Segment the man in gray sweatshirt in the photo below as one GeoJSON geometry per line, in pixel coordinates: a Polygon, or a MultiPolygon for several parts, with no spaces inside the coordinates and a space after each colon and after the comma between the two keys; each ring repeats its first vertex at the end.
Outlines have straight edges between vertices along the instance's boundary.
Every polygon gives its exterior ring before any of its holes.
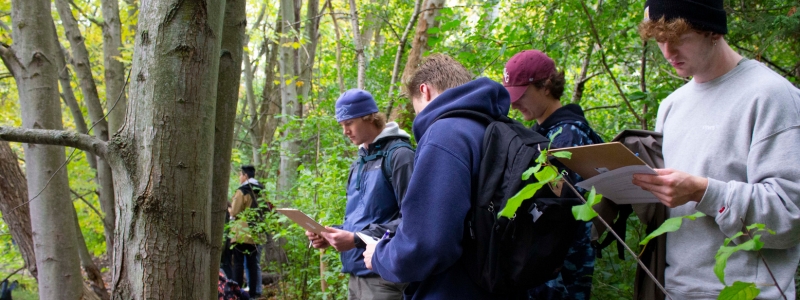
{"type": "MultiPolygon", "coordinates": [[[[727,261],[725,283],[730,286],[736,281],[755,283],[760,292],[758,299],[782,299],[781,292],[789,299],[795,299],[794,277],[800,258],[800,128],[800,91],[785,79],[757,61],[745,59],[729,47],[725,40],[727,29],[723,0],[647,0],[645,6],[645,20],[640,24],[639,33],[645,39],[655,38],[663,55],[681,77],[692,77],[691,81],[671,94],[659,106],[656,129],[664,134],[663,151],[666,169],[656,169],[657,175],[637,174],[633,183],[653,193],[670,209],[670,217],[686,216],[699,211],[707,216],[693,221],[685,221],[679,230],[667,235],[665,286],[672,299],[715,299],[724,287],[714,273],[715,254],[724,241],[742,230],[744,226],[759,223],[774,231],[774,235],[764,233],[761,239],[764,244],[761,254],[767,264],[754,252],[742,251],[733,254],[727,261]]],[[[747,240],[740,238],[733,243],[741,243],[747,240]]]]}

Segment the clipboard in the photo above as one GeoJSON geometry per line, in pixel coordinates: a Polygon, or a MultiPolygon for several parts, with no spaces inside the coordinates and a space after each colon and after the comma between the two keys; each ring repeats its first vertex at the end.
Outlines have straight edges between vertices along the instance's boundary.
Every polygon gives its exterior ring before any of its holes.
{"type": "Polygon", "coordinates": [[[275,210],[285,215],[290,219],[299,225],[303,228],[309,231],[319,235],[323,232],[327,232],[324,226],[323,226],[311,218],[301,211],[296,209],[288,208],[279,208],[275,210]]]}
{"type": "Polygon", "coordinates": [[[638,165],[648,166],[645,162],[640,159],[624,145],[618,142],[605,143],[555,149],[554,152],[561,151],[568,151],[572,153],[571,159],[561,158],[557,158],[559,162],[585,179],[593,177],[597,175],[623,167],[638,165]]]}

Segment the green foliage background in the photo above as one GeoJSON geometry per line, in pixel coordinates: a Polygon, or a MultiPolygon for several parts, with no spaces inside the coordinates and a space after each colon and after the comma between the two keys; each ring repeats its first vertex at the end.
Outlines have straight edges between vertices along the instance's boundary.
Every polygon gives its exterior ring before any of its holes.
{"type": "MultiPolygon", "coordinates": [[[[451,0],[440,12],[435,26],[429,29],[428,53],[436,52],[449,54],[461,62],[474,74],[501,81],[504,63],[517,52],[527,49],[539,49],[547,53],[566,74],[567,84],[562,101],[570,104],[585,59],[591,48],[584,93],[577,103],[584,107],[588,119],[597,132],[607,140],[623,129],[646,127],[653,130],[658,102],[684,83],[665,61],[654,43],[643,43],[635,30],[643,15],[643,1],[616,0],[600,1],[563,0],[559,1],[529,0],[503,1],[451,0]],[[610,69],[634,109],[629,111],[601,63],[601,55],[605,56],[610,69]],[[583,3],[587,6],[603,48],[597,48],[583,3]],[[637,121],[634,112],[644,120],[637,121]],[[643,60],[647,66],[642,73],[643,60]]],[[[320,37],[310,96],[302,100],[304,114],[278,130],[272,143],[254,146],[271,159],[259,168],[259,180],[266,185],[266,199],[277,199],[276,190],[279,144],[283,138],[299,138],[301,152],[294,156],[301,161],[296,186],[281,204],[304,210],[325,225],[341,224],[346,200],[344,187],[350,162],[355,157],[356,149],[343,135],[334,118],[334,103],[340,92],[336,78],[336,37],[330,14],[321,15],[320,37]],[[281,137],[288,126],[300,128],[299,136],[281,137]]],[[[797,85],[800,61],[800,15],[796,13],[797,0],[725,0],[730,32],[726,39],[742,55],[761,60],[797,85]]],[[[267,263],[267,271],[280,275],[281,283],[268,289],[277,296],[286,299],[341,299],[346,297],[347,277],[338,272],[341,266],[336,252],[330,249],[320,256],[319,251],[310,248],[301,228],[275,214],[263,225],[283,247],[288,263],[267,263]],[[325,293],[319,288],[321,278],[329,284],[325,293]],[[320,261],[328,266],[320,275],[320,261]]],[[[387,95],[397,44],[414,6],[413,0],[381,1],[357,0],[362,26],[382,25],[379,39],[366,46],[365,53],[367,57],[366,89],[374,95],[382,111],[394,99],[394,110],[403,109],[408,100],[398,93],[387,95]],[[374,16],[374,24],[365,16],[374,16]]],[[[265,82],[265,57],[257,55],[264,42],[276,37],[273,28],[279,4],[277,0],[248,1],[248,52],[258,69],[253,80],[257,98],[270,82],[265,82]],[[265,10],[265,21],[260,28],[251,28],[262,6],[265,10]]],[[[595,270],[593,298],[602,299],[631,299],[635,264],[632,259],[618,260],[613,246],[603,250],[595,270]]],[[[342,71],[346,89],[356,87],[356,61],[346,1],[332,1],[342,33],[342,71]]],[[[81,152],[77,150],[68,166],[71,189],[98,209],[94,175],[81,152]]],[[[105,249],[101,220],[86,203],[73,195],[83,233],[92,254],[103,257],[105,249]]],[[[0,125],[20,126],[16,86],[12,78],[2,76],[9,71],[0,66],[0,125]]],[[[76,12],[91,56],[100,95],[104,99],[101,29],[76,12]]],[[[0,221],[0,278],[21,267],[22,262],[4,224],[0,221]]],[[[129,67],[132,45],[131,25],[135,25],[137,13],[128,14],[130,2],[120,1],[124,45],[122,61],[129,67]]],[[[234,169],[253,160],[247,130],[239,130],[231,163],[234,169]]],[[[636,251],[645,230],[633,215],[628,221],[627,243],[636,251]]],[[[75,0],[76,5],[89,12],[99,10],[99,0],[75,0]]],[[[10,25],[10,1],[1,1],[0,21],[10,25]]],[[[26,292],[35,291],[35,281],[23,275],[14,277],[25,283],[26,292]]],[[[244,101],[239,101],[240,121],[248,125],[251,117],[242,108],[244,101]]],[[[72,117],[65,106],[63,118],[66,128],[74,128],[72,117]]],[[[13,44],[10,33],[0,28],[0,42],[13,44]]],[[[229,192],[231,196],[238,183],[232,171],[229,192]]],[[[83,99],[77,87],[77,78],[72,79],[79,103],[83,99]]],[[[19,144],[11,144],[19,156],[24,158],[19,144]]],[[[63,29],[56,23],[64,46],[63,29]]],[[[242,86],[239,99],[246,97],[242,86]]],[[[511,116],[521,118],[516,111],[511,116]]]]}

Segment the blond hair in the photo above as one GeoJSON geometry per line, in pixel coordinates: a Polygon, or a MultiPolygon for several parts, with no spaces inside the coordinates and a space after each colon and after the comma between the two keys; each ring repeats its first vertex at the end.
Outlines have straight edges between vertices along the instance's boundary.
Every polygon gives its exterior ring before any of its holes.
{"type": "Polygon", "coordinates": [[[439,92],[462,85],[472,80],[472,74],[460,63],[449,56],[442,54],[433,54],[427,57],[407,82],[406,88],[409,98],[414,98],[420,96],[419,86],[424,83],[429,85],[439,92]]]}

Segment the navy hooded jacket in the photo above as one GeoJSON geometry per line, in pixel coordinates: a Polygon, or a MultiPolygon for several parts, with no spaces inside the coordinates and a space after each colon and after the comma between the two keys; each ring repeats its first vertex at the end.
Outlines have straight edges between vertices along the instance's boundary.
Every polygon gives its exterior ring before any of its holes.
{"type": "Polygon", "coordinates": [[[413,131],[418,143],[415,161],[415,167],[401,210],[403,218],[393,239],[379,241],[372,259],[373,270],[387,280],[395,282],[412,282],[405,290],[406,299],[494,299],[498,297],[479,290],[468,276],[461,261],[465,218],[471,206],[472,185],[476,182],[480,164],[483,138],[486,127],[477,121],[464,118],[446,118],[433,122],[442,114],[455,110],[473,110],[495,117],[507,115],[510,103],[508,93],[502,85],[486,78],[480,78],[461,86],[444,91],[427,106],[416,118],[413,125],[413,131]]]}

